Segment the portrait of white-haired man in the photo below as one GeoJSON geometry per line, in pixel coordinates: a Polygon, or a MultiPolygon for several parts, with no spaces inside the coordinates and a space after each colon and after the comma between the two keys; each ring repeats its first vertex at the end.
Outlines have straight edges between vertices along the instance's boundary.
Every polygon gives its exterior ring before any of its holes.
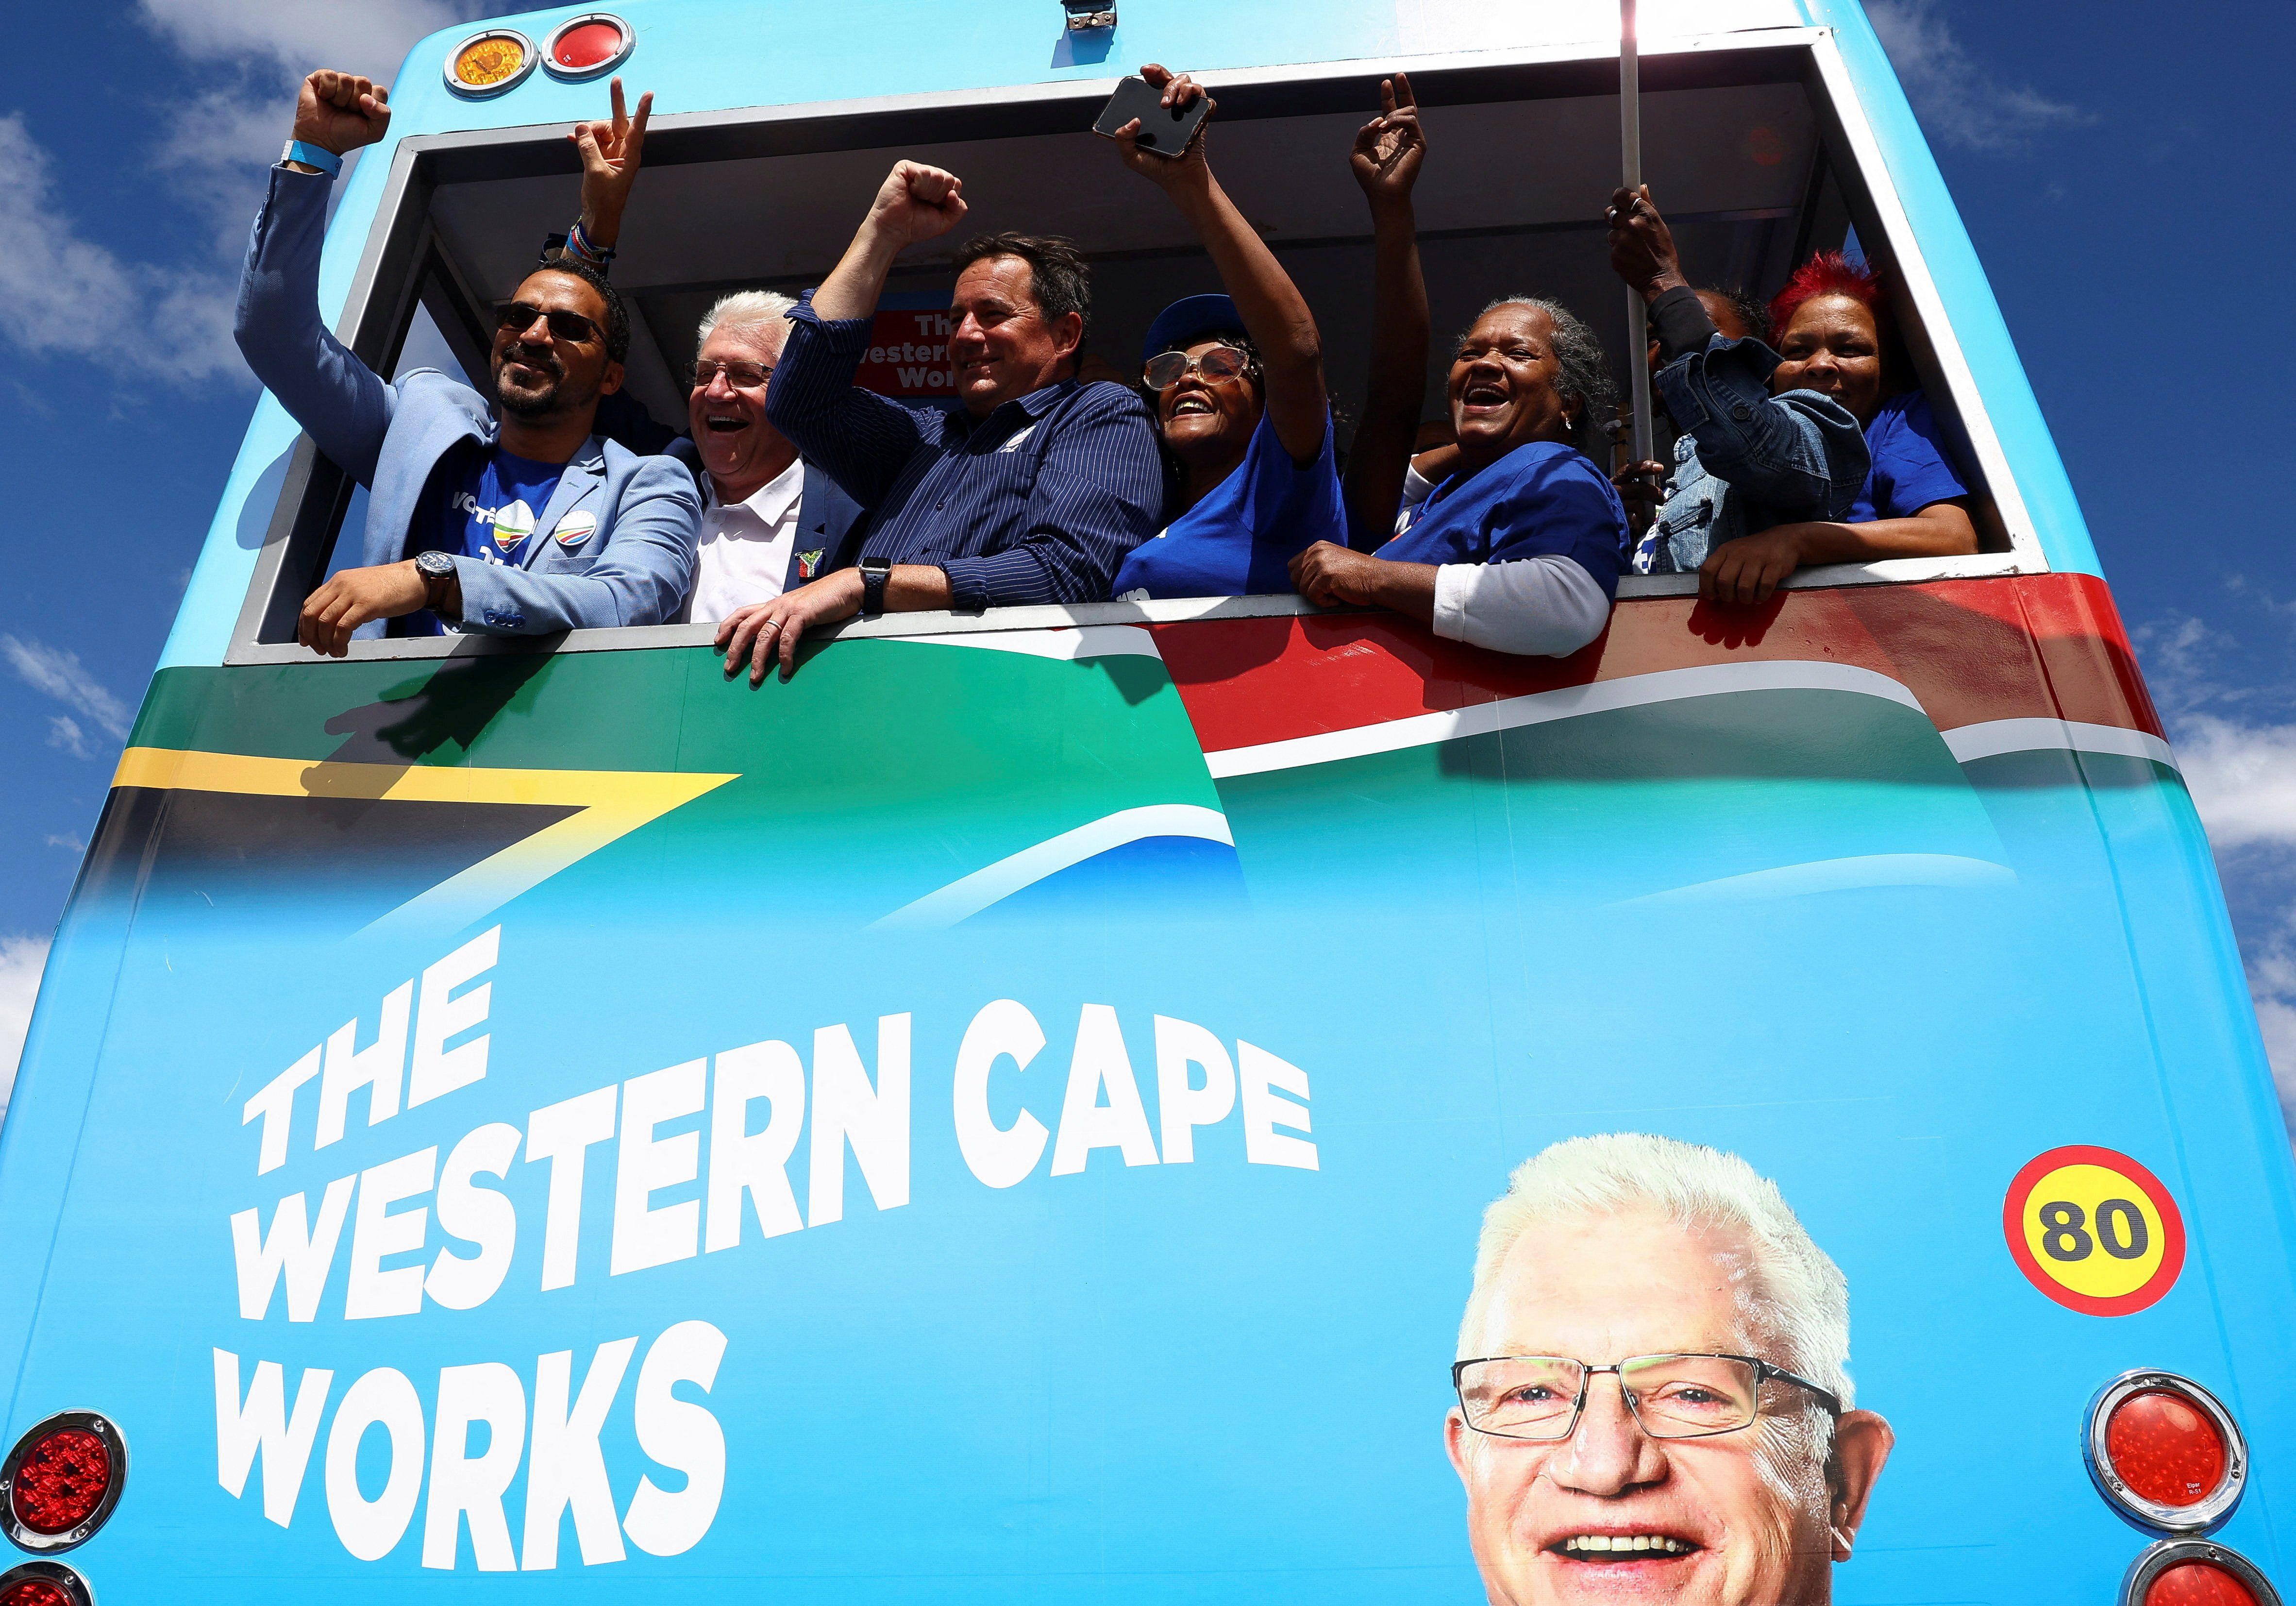
{"type": "Polygon", "coordinates": [[[1471,1545],[1492,1606],[1624,1601],[1702,1606],[1806,1606],[1830,1602],[1833,1564],[1847,1561],[1893,1436],[1882,1417],[1852,1407],[1846,1281],[1770,1182],[1736,1156],[1653,1135],[1618,1133],[1560,1141],[1523,1164],[1486,1213],[1454,1370],[1457,1402],[1445,1419],[1447,1453],[1466,1489],[1471,1545]]]}

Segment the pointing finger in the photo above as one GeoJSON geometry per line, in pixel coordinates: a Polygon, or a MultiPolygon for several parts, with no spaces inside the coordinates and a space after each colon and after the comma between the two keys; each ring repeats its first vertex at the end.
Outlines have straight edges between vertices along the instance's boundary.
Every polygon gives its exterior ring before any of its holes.
{"type": "Polygon", "coordinates": [[[1393,80],[1382,80],[1380,86],[1382,110],[1382,115],[1390,115],[1397,110],[1398,103],[1393,80]]]}
{"type": "Polygon", "coordinates": [[[634,119],[626,136],[624,152],[625,161],[636,162],[643,146],[653,98],[652,93],[649,91],[641,95],[634,119]]]}
{"type": "Polygon", "coordinates": [[[1403,109],[1416,110],[1415,95],[1410,85],[1407,73],[1399,71],[1395,75],[1394,81],[1398,105],[1403,109]]]}
{"type": "Polygon", "coordinates": [[[628,119],[622,81],[618,74],[611,79],[610,88],[612,128],[615,136],[619,140],[627,127],[628,119]]]}

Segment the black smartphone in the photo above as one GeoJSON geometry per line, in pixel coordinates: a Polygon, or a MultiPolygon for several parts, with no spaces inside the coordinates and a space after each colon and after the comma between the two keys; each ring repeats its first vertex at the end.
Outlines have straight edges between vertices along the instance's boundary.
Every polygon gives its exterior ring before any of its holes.
{"type": "Polygon", "coordinates": [[[1201,94],[1185,108],[1168,108],[1160,105],[1161,90],[1137,77],[1125,77],[1093,126],[1095,133],[1109,138],[1136,117],[1143,126],[1136,141],[1142,150],[1168,158],[1179,158],[1210,110],[1210,96],[1201,94]]]}

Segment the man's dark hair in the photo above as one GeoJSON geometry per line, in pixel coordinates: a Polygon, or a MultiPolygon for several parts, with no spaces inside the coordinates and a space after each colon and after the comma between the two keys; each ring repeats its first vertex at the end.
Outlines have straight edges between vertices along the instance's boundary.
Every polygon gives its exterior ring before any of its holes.
{"type": "MultiPolygon", "coordinates": [[[[952,262],[958,274],[978,260],[1009,256],[1026,261],[1031,269],[1033,297],[1047,324],[1057,321],[1071,312],[1078,314],[1088,335],[1090,317],[1090,282],[1088,262],[1072,240],[1061,236],[1004,232],[974,235],[957,249],[952,262]]],[[[1078,350],[1080,357],[1085,348],[1081,339],[1078,350]]]]}
{"type": "Polygon", "coordinates": [[[594,266],[570,257],[562,256],[538,268],[534,271],[554,273],[573,277],[587,284],[601,297],[606,309],[605,328],[607,352],[612,362],[626,362],[630,342],[630,327],[627,313],[619,295],[603,273],[594,266]]]}

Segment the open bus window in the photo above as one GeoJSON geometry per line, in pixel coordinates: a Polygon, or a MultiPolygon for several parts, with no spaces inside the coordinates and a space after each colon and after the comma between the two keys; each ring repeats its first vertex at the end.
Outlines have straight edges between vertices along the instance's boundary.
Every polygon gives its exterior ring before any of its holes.
{"type": "MultiPolygon", "coordinates": [[[[1067,83],[984,94],[979,104],[860,103],[657,118],[612,271],[631,316],[627,392],[662,424],[681,429],[698,319],[718,296],[742,288],[797,292],[826,275],[891,162],[907,155],[963,177],[972,229],[1066,234],[1086,250],[1094,270],[1093,372],[1132,375],[1147,325],[1173,299],[1220,287],[1214,268],[1176,210],[1149,193],[1087,129],[1107,86],[1067,83]]],[[[1440,411],[1449,339],[1492,297],[1519,292],[1560,300],[1602,335],[1622,395],[1628,387],[1625,295],[1607,264],[1603,210],[1617,176],[1617,105],[1611,62],[1412,67],[1433,152],[1414,196],[1432,318],[1427,410],[1440,411]]],[[[1810,254],[1856,239],[1884,266],[1918,249],[1892,234],[1830,100],[1810,47],[1769,43],[1644,59],[1645,169],[1693,283],[1742,289],[1766,301],[1810,254]]],[[[415,360],[483,374],[482,309],[519,281],[578,207],[570,154],[556,128],[411,137],[370,242],[351,344],[386,371],[415,360]]],[[[1275,251],[1316,315],[1343,447],[1365,383],[1373,316],[1370,219],[1346,164],[1352,133],[1377,105],[1376,63],[1214,75],[1220,180],[1275,251]]],[[[1999,460],[1972,389],[1949,382],[1951,332],[1929,328],[1900,272],[1894,309],[1918,379],[1958,455],[1984,549],[2006,552],[2013,543],[1989,491],[1987,465],[1999,460]]],[[[906,400],[931,401],[948,392],[922,323],[947,303],[949,242],[897,267],[863,383],[906,400]]],[[[281,514],[296,544],[264,575],[258,641],[291,640],[295,606],[357,535],[347,491],[317,469],[287,491],[328,507],[281,514]]]]}

